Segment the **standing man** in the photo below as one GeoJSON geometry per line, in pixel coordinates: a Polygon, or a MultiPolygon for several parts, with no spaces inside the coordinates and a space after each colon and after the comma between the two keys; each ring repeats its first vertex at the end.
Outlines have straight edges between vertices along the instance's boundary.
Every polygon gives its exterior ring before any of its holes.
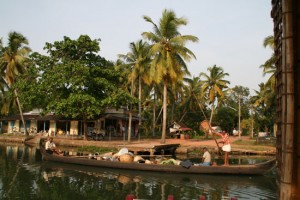
{"type": "Polygon", "coordinates": [[[222,131],[222,133],[212,132],[215,134],[221,137],[222,137],[222,141],[218,142],[223,144],[222,149],[223,150],[225,155],[224,156],[224,166],[228,166],[229,164],[229,152],[231,152],[231,147],[230,143],[229,136],[225,131],[222,131]]]}

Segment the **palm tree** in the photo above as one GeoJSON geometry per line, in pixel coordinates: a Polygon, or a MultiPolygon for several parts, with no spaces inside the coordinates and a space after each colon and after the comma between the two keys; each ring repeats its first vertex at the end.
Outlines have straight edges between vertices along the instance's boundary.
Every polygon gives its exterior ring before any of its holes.
{"type": "Polygon", "coordinates": [[[163,87],[159,84],[156,84],[153,80],[150,86],[151,90],[152,89],[150,93],[151,93],[150,97],[152,100],[152,106],[153,112],[152,110],[153,115],[152,124],[152,134],[153,138],[155,135],[155,131],[157,126],[157,122],[159,117],[159,114],[157,118],[156,117],[156,112],[158,107],[160,110],[160,105],[159,107],[163,94],[162,96],[161,91],[164,89],[160,89],[163,87]]]}
{"type": "Polygon", "coordinates": [[[255,94],[256,95],[252,96],[251,101],[253,105],[256,109],[258,113],[260,113],[259,117],[260,117],[259,121],[261,124],[261,129],[270,129],[274,124],[275,119],[276,115],[275,102],[276,95],[272,88],[268,84],[260,83],[259,86],[259,91],[255,90],[255,94]]]}
{"type": "MultiPolygon", "coordinates": [[[[8,43],[7,47],[3,47],[2,45],[1,51],[0,64],[2,75],[2,82],[6,84],[8,88],[12,88],[13,85],[16,81],[17,77],[25,72],[26,68],[25,63],[28,55],[31,51],[31,49],[27,46],[25,45],[28,45],[28,41],[22,34],[15,32],[10,32],[8,36],[8,43]]],[[[22,109],[18,96],[17,88],[14,88],[13,90],[20,114],[24,129],[26,134],[28,134],[24,120],[22,109]]]]}
{"type": "MultiPolygon", "coordinates": [[[[178,109],[184,97],[184,93],[186,86],[183,80],[178,80],[178,81],[171,85],[172,86],[167,88],[168,96],[168,104],[170,104],[172,106],[171,111],[171,119],[169,119],[169,124],[175,121],[177,121],[177,118],[176,120],[173,118],[177,117],[174,115],[176,114],[175,111],[176,110],[178,111],[180,109],[178,109]]],[[[178,112],[177,113],[178,115],[178,112]]]]}
{"type": "MultiPolygon", "coordinates": [[[[275,76],[276,68],[275,64],[276,60],[275,53],[274,53],[273,53],[271,57],[265,63],[260,66],[260,68],[263,68],[263,75],[270,75],[270,76],[266,84],[269,84],[275,91],[275,76]]],[[[272,49],[273,51],[274,52],[275,45],[274,38],[274,36],[270,35],[264,39],[263,45],[266,49],[268,47],[272,49]]]]}
{"type": "Polygon", "coordinates": [[[186,43],[190,41],[197,42],[198,38],[194,36],[190,35],[181,35],[178,30],[181,26],[187,24],[187,20],[183,18],[178,18],[174,12],[170,10],[164,10],[161,18],[158,25],[154,23],[150,17],[144,16],[145,21],[150,23],[153,25],[154,31],[152,32],[146,32],[142,33],[143,37],[152,42],[150,52],[153,57],[151,64],[151,68],[150,75],[153,80],[157,83],[163,81],[163,85],[164,87],[163,92],[163,122],[161,143],[165,143],[166,133],[167,109],[167,86],[183,79],[184,75],[189,74],[185,61],[188,61],[193,58],[196,58],[192,51],[185,47],[186,43]]]}
{"type": "MultiPolygon", "coordinates": [[[[212,119],[215,108],[215,101],[220,102],[221,99],[224,98],[224,89],[228,88],[229,81],[224,79],[225,77],[229,75],[228,73],[224,73],[224,70],[220,67],[219,67],[215,65],[213,66],[208,68],[209,74],[206,74],[203,72],[200,73],[200,78],[204,77],[202,78],[205,79],[201,81],[202,85],[202,89],[204,93],[206,93],[209,104],[211,104],[211,113],[209,122],[212,123],[212,119]]],[[[206,137],[208,136],[207,134],[206,137]]]]}
{"type": "MultiPolygon", "coordinates": [[[[129,51],[126,55],[122,54],[118,54],[119,58],[123,59],[131,71],[131,75],[128,80],[131,84],[132,89],[131,87],[132,95],[134,91],[133,88],[133,84],[134,80],[138,78],[138,88],[139,110],[139,127],[141,127],[141,117],[142,89],[142,83],[144,82],[150,84],[149,76],[148,75],[148,71],[150,59],[149,60],[148,53],[149,47],[148,43],[141,40],[140,40],[135,43],[134,42],[130,43],[130,53],[129,51]]],[[[131,120],[129,120],[130,125],[129,127],[128,142],[130,142],[131,132],[131,120]]]]}
{"type": "MultiPolygon", "coordinates": [[[[275,113],[273,108],[275,105],[275,98],[276,94],[275,93],[276,85],[275,80],[276,80],[275,76],[276,70],[276,59],[274,51],[275,45],[274,37],[272,34],[264,39],[263,44],[264,48],[270,47],[273,52],[272,56],[263,64],[259,67],[264,69],[263,70],[263,75],[271,75],[265,84],[262,83],[258,86],[260,87],[260,91],[255,91],[256,95],[252,98],[256,101],[254,103],[255,107],[260,107],[265,116],[269,115],[269,119],[273,120],[275,117],[275,113]]],[[[261,118],[259,121],[262,122],[261,118]]]]}
{"type": "Polygon", "coordinates": [[[203,106],[201,105],[199,105],[199,101],[203,100],[204,98],[204,97],[201,86],[200,78],[198,77],[194,77],[192,78],[185,78],[184,80],[187,84],[187,86],[185,88],[184,97],[182,103],[183,108],[184,112],[183,117],[188,111],[192,111],[199,110],[199,106],[203,106]]]}

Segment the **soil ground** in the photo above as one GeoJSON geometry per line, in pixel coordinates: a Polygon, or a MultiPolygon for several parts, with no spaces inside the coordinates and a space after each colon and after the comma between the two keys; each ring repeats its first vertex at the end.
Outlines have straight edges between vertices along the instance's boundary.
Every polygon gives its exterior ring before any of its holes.
{"type": "MultiPolygon", "coordinates": [[[[112,138],[110,141],[108,137],[103,141],[88,141],[76,138],[61,136],[57,136],[59,137],[54,137],[54,142],[59,146],[71,146],[75,147],[82,146],[89,146],[110,147],[119,148],[123,147],[132,148],[143,148],[145,149],[153,147],[153,146],[162,145],[161,139],[132,139],[129,144],[127,140],[123,140],[123,138],[112,138]]],[[[248,136],[242,136],[240,140],[239,137],[235,137],[231,136],[230,139],[233,153],[236,152],[247,154],[259,154],[274,155],[276,151],[275,145],[269,145],[264,143],[256,144],[255,141],[248,136]]],[[[216,138],[216,140],[212,139],[166,139],[164,144],[177,144],[181,145],[177,148],[176,153],[188,153],[195,150],[200,150],[204,147],[208,147],[209,151],[218,151],[217,142],[222,140],[220,138],[216,138]]],[[[28,144],[38,144],[41,136],[37,136],[32,139],[28,140],[23,137],[23,141],[20,137],[6,136],[8,137],[0,137],[0,141],[5,142],[24,142],[28,144]]],[[[223,144],[218,144],[220,148],[223,144]]]]}
{"type": "MultiPolygon", "coordinates": [[[[239,152],[247,154],[275,154],[276,150],[274,146],[272,146],[264,144],[256,144],[255,141],[248,136],[241,136],[241,138],[237,137],[230,137],[230,140],[233,152],[239,152]],[[235,141],[238,141],[241,140],[241,144],[240,144],[235,141]]],[[[202,149],[203,147],[207,147],[211,150],[216,150],[214,151],[218,151],[217,142],[222,141],[220,138],[216,138],[216,140],[212,139],[166,139],[165,145],[166,144],[180,144],[180,148],[177,150],[185,151],[189,152],[190,151],[202,149]]],[[[133,140],[130,145],[131,146],[149,146],[160,145],[162,140],[158,139],[144,139],[144,140],[137,141],[139,140],[133,140]]],[[[223,145],[218,143],[219,147],[223,145]]]]}

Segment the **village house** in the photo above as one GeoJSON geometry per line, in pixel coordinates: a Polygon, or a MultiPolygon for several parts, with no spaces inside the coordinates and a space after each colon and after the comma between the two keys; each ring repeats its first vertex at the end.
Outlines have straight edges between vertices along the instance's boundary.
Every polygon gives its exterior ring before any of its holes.
{"type": "MultiPolygon", "coordinates": [[[[80,136],[84,135],[83,132],[83,123],[84,123],[82,119],[72,119],[64,117],[50,113],[45,115],[41,115],[41,110],[35,109],[29,112],[23,113],[24,120],[29,134],[34,134],[39,133],[43,134],[56,136],[57,135],[67,135],[80,136]]],[[[87,129],[88,133],[95,132],[103,132],[107,135],[114,136],[123,136],[124,133],[127,134],[128,128],[128,112],[126,108],[122,108],[118,109],[107,109],[106,112],[93,120],[88,120],[88,125],[87,129]]],[[[24,127],[22,123],[21,118],[19,114],[18,114],[8,116],[0,118],[0,133],[24,133],[24,127]]],[[[132,136],[134,136],[136,131],[138,127],[138,123],[139,117],[135,114],[133,114],[132,121],[132,136]]]]}

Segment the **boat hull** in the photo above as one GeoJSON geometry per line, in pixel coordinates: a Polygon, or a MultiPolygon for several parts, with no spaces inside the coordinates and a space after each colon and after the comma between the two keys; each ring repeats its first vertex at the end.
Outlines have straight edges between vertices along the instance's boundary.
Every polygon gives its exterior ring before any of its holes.
{"type": "Polygon", "coordinates": [[[274,167],[276,163],[275,159],[260,164],[250,165],[240,165],[218,166],[190,166],[188,169],[180,165],[170,165],[154,164],[134,163],[136,162],[130,163],[126,163],[114,161],[99,160],[86,158],[82,158],[71,156],[63,156],[51,154],[46,153],[45,148],[40,148],[44,160],[53,161],[63,163],[82,165],[89,166],[111,168],[120,169],[135,170],[148,171],[170,173],[175,173],[198,174],[226,174],[257,175],[262,175],[268,172],[274,167]]]}

